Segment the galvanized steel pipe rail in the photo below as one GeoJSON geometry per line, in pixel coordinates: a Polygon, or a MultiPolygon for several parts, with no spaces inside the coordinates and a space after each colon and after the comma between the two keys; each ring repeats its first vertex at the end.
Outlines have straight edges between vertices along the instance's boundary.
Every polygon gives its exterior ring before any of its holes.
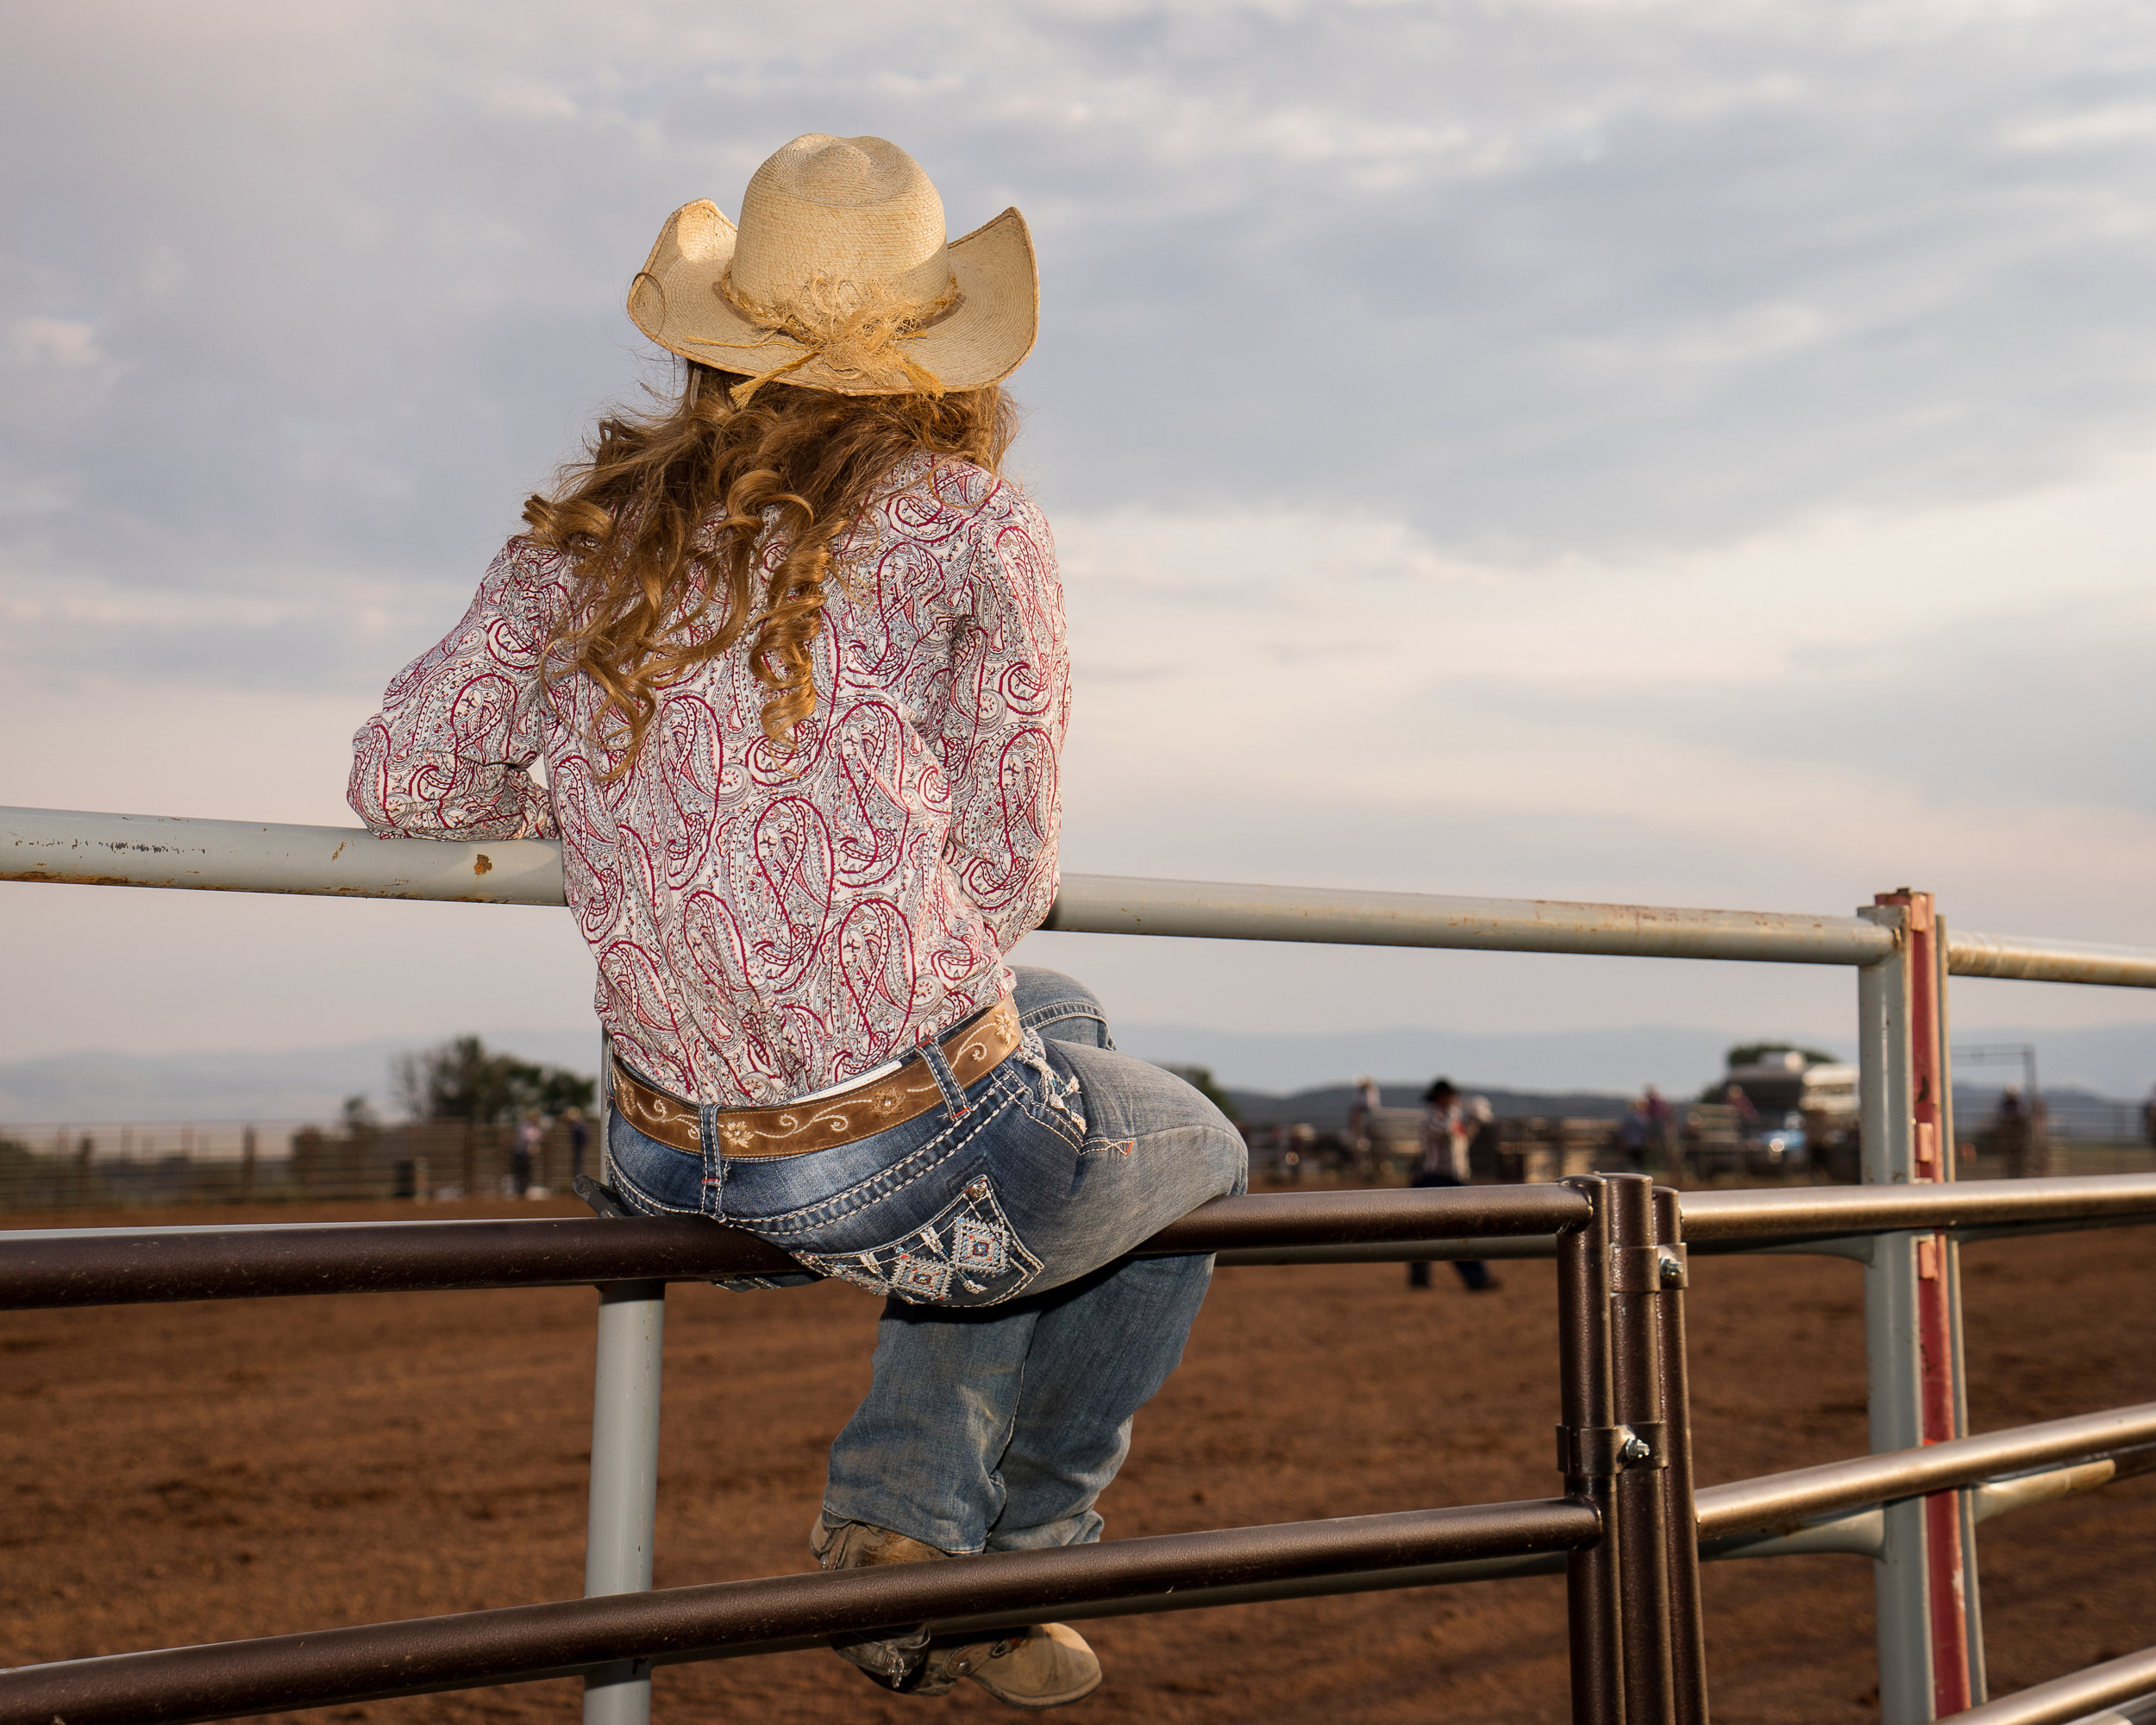
{"type": "MultiPolygon", "coordinates": [[[[579,1285],[624,1281],[708,1280],[799,1270],[784,1251],[738,1230],[694,1219],[548,1220],[0,1232],[0,1309],[340,1293],[579,1285]]],[[[1139,1247],[1138,1255],[1159,1256],[1329,1245],[1344,1241],[1401,1242],[1545,1235],[1585,1222],[1589,1204],[1570,1187],[1533,1186],[1269,1195],[1219,1200],[1172,1225],[1139,1247]]]]}
{"type": "Polygon", "coordinates": [[[641,1592],[200,1647],[63,1662],[0,1672],[0,1725],[166,1725],[573,1674],[628,1660],[665,1664],[816,1647],[837,1634],[923,1624],[960,1632],[1017,1626],[1091,1603],[1166,1597],[1181,1592],[1576,1548],[1598,1538],[1600,1518],[1586,1503],[1555,1499],[1282,1524],[974,1557],[931,1565],[876,1567],[641,1592]]]}
{"type": "Polygon", "coordinates": [[[1733,1249],[1826,1236],[1877,1234],[1907,1230],[2156,1218],[2156,1174],[1898,1185],[1688,1192],[1680,1195],[1688,1242],[1733,1249]]]}
{"type": "Polygon", "coordinates": [[[1921,1496],[2019,1473],[2141,1449],[2156,1444],[2156,1403],[2149,1403],[1962,1438],[1911,1450],[1851,1458],[1702,1490],[1696,1496],[1697,1531],[1702,1541],[1805,1521],[1855,1507],[1921,1496]]]}
{"type": "MultiPolygon", "coordinates": [[[[0,1231],[0,1309],[329,1294],[586,1285],[624,1280],[699,1281],[799,1269],[782,1251],[741,1231],[696,1220],[529,1220],[0,1231]]],[[[1437,1251],[1524,1245],[1540,1256],[1554,1252],[1557,1233],[1585,1222],[1588,1202],[1564,1184],[1269,1194],[1215,1201],[1138,1247],[1144,1257],[1213,1251],[1229,1262],[1392,1261],[1437,1251]]],[[[1687,1244],[1705,1252],[1745,1251],[1808,1240],[1968,1225],[2156,1219],[2156,1174],[1941,1185],[1673,1193],[1687,1244]]]]}
{"type": "MultiPolygon", "coordinates": [[[[1464,1236],[1560,1227],[1564,1400],[1570,1444],[1567,1498],[1219,1532],[934,1565],[648,1591],[626,1589],[583,1601],[36,1666],[0,1674],[0,1724],[211,1718],[456,1687],[783,1650],[888,1622],[983,1633],[1050,1613],[1082,1617],[1534,1572],[1561,1559],[1574,1568],[1573,1632],[1582,1720],[1629,1716],[1612,1705],[1628,1689],[1641,1709],[1667,1692],[1678,1725],[1705,1719],[1695,1574],[1698,1541],[1815,1519],[1852,1507],[2156,1446],[2156,1404],[2072,1419],[1691,1492],[1681,1309],[1680,1195],[1622,1176],[1551,1187],[1298,1195],[1223,1201],[1178,1224],[1176,1248],[1370,1232],[1421,1234],[1441,1224],[1464,1236]],[[1623,1460],[1638,1443],[1645,1471],[1623,1460]]],[[[453,1285],[524,1285],[620,1268],[619,1247],[706,1276],[718,1262],[691,1249],[729,1233],[701,1222],[536,1221],[41,1233],[0,1239],[0,1286],[14,1302],[39,1304],[453,1285]],[[46,1279],[69,1256],[95,1266],[97,1275],[54,1286],[46,1279]],[[538,1271],[513,1274],[522,1241],[554,1243],[528,1256],[538,1271]],[[452,1273],[460,1242],[484,1243],[461,1276],[452,1273]],[[160,1249],[188,1253],[184,1274],[160,1249]]],[[[1863,1220],[1883,1229],[1947,1213],[1953,1193],[1909,1193],[1863,1220]]],[[[1830,1212],[1878,1194],[1808,1195],[1830,1212]]],[[[1766,1543],[1720,1555],[1771,1555],[1766,1543]]]]}
{"type": "MultiPolygon", "coordinates": [[[[1949,975],[2156,988],[2156,952],[1950,931],[1927,894],[1897,888],[1851,918],[1068,876],[1045,927],[1064,932],[1846,965],[1857,969],[1865,1189],[1645,1196],[1638,1176],[1592,1176],[1563,1189],[1312,1195],[1208,1207],[1140,1250],[1218,1252],[1225,1264],[1431,1255],[1558,1255],[1566,1501],[1451,1513],[1563,1510],[1593,1521],[1594,1536],[1548,1547],[1276,1571],[1188,1590],[1048,1596],[1025,1591],[1025,1614],[1089,1615],[1525,1572],[1566,1553],[1575,1725],[1705,1725],[1706,1690],[1695,1578],[1700,1532],[1726,1557],[1805,1549],[1858,1551],[1876,1560],[1882,1725],[1915,1725],[1981,1701],[1984,1676],[1972,1538],[1977,1519],[2143,1469],[2151,1459],[2149,1408],[1966,1438],[1957,1255],[1962,1239],[2156,1218],[2156,1178],[1956,1186],[1944,983],[1949,975]],[[1681,1307],[1686,1234],[1703,1251],[1841,1251],[1864,1263],[1872,1457],[1693,1495],[1681,1307]],[[2068,1464],[2001,1481],[1998,1469],[2068,1464]]],[[[750,1238],[702,1225],[615,1221],[273,1229],[55,1232],[0,1240],[0,1304],[56,1305],[407,1288],[602,1283],[599,1381],[619,1407],[596,1409],[586,1603],[397,1626],[432,1678],[376,1664],[370,1688],[277,1690],[285,1706],[501,1679],[509,1665],[475,1676],[473,1629],[516,1631],[533,1612],[644,1622],[649,1584],[664,1282],[774,1269],[786,1261],[750,1238]]],[[[551,843],[379,840],[359,830],[0,809],[0,880],[553,906],[564,902],[560,847],[551,843]]],[[[303,1665],[375,1632],[338,1633],[0,1673],[0,1719],[228,1717],[248,1706],[182,1712],[185,1684],[155,1693],[154,1674],[279,1644],[303,1665]],[[96,1666],[105,1687],[17,1714],[12,1698],[96,1666]]],[[[639,1631],[564,1669],[586,1672],[586,1725],[640,1725],[649,1718],[649,1660],[753,1650],[736,1639],[685,1653],[639,1631]]],[[[2127,1695],[2156,1673],[2140,1655],[1961,1716],[1973,1725],[2038,1725],[2127,1695]]],[[[1156,1541],[1012,1557],[1036,1579],[1065,1562],[1084,1575],[1156,1541]]],[[[1000,1558],[937,1566],[905,1586],[961,1585],[1000,1558]]],[[[830,1576],[738,1586],[822,1585],[830,1601],[861,1579],[830,1576]]],[[[1304,1524],[1191,1539],[1317,1538],[1304,1524]]],[[[764,1649],[869,1625],[850,1617],[764,1649]]]]}
{"type": "Polygon", "coordinates": [[[2114,1725],[2121,1716],[2100,1710],[2156,1696],[2156,1647],[2036,1685],[2003,1699],[1975,1707],[1941,1722],[1941,1725],[2114,1725]]]}
{"type": "Polygon", "coordinates": [[[378,839],[362,828],[340,828],[0,807],[0,881],[561,906],[564,902],[560,844],[545,839],[473,844],[407,839],[378,839]]]}
{"type": "MultiPolygon", "coordinates": [[[[784,1253],[741,1232],[701,1221],[637,1219],[624,1224],[555,1219],[0,1231],[0,1308],[329,1293],[580,1285],[628,1277],[700,1281],[798,1268],[784,1253]]],[[[1226,1264],[1395,1261],[1451,1250],[1490,1255],[1552,1256],[1557,1229],[1578,1223],[1583,1205],[1562,1186],[1336,1190],[1219,1200],[1138,1247],[1140,1256],[1213,1251],[1226,1264]]],[[[1752,1251],[1913,1228],[2065,1225],[2156,1217],[2156,1174],[1967,1184],[1677,1193],[1687,1241],[1702,1254],[1752,1251]]]]}
{"type": "MultiPolygon", "coordinates": [[[[1045,929],[1058,932],[1863,966],[1894,951],[1896,932],[1866,918],[1214,883],[1065,874],[1045,929]]],[[[560,844],[549,840],[446,841],[377,838],[364,830],[20,808],[0,808],[0,881],[551,906],[564,904],[560,844]]],[[[1954,931],[1946,944],[1952,974],[2115,986],[2156,987],[2156,952],[1954,931]]]]}
{"type": "MultiPolygon", "coordinates": [[[[1689,1249],[1698,1257],[1789,1250],[1825,1251],[1842,1255],[1860,1250],[1870,1237],[1918,1229],[1942,1231],[1957,1239],[1977,1240],[2156,1220],[2156,1174],[1834,1188],[1752,1189],[1676,1193],[1689,1249]]],[[[1351,1243],[1246,1245],[1221,1251],[1222,1265],[1382,1262],[1452,1257],[1534,1258],[1555,1255],[1556,1236],[1522,1234],[1476,1242],[1437,1237],[1395,1245],[1367,1239],[1351,1243]]]]}
{"type": "MultiPolygon", "coordinates": [[[[1050,1612],[1069,1618],[1218,1605],[1228,1596],[1288,1598],[1441,1579],[1434,1565],[1489,1573],[1544,1571],[1598,1538],[1598,1516],[1579,1500],[1563,1499],[1286,1524],[967,1559],[962,1563],[766,1578],[78,1660],[0,1672],[0,1725],[201,1721],[278,1709],[354,1703],[454,1687],[573,1675],[635,1655],[660,1665],[816,1647],[831,1634],[872,1622],[931,1625],[937,1634],[982,1634],[1050,1612]]],[[[1700,1492],[1702,1538],[1779,1521],[1827,1503],[1871,1502],[1890,1493],[1977,1482],[2001,1466],[2098,1452],[2120,1439],[2156,1437],[2156,1406],[2109,1427],[2065,1420],[1901,1455],[1868,1458],[1700,1492]],[[1813,1478],[1850,1470],[1846,1488],[1826,1495],[1813,1478]]],[[[2117,1673],[2099,1666],[2074,1693],[2122,1698],[2117,1673]]]]}

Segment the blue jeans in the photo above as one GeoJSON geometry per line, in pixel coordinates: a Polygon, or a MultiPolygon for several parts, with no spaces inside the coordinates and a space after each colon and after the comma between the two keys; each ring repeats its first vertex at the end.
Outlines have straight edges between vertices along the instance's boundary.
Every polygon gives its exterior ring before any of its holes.
{"type": "Polygon", "coordinates": [[[646,1214],[708,1215],[778,1245],[817,1275],[839,1277],[885,1294],[869,1393],[832,1446],[824,1517],[889,1528],[948,1552],[1031,1548],[1097,1540],[1103,1523],[1092,1506],[1127,1453],[1131,1418],[1178,1364],[1213,1270],[1210,1256],[1118,1261],[1151,1234],[1206,1201],[1245,1189],[1244,1140],[1213,1104],[1173,1074],[1115,1051],[1100,1003],[1083,986],[1051,970],[1017,966],[1015,997],[1026,1044],[962,1093],[937,1051],[928,1052],[946,1100],[915,1120],[851,1144],[785,1158],[745,1159],[720,1153],[713,1109],[705,1109],[701,1157],[656,1143],[611,1113],[607,1133],[613,1184],[630,1207],[646,1214]]]}

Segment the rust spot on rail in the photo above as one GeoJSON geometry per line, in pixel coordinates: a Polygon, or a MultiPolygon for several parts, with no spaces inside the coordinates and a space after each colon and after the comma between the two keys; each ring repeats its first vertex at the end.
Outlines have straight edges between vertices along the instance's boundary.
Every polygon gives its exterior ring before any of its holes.
{"type": "Polygon", "coordinates": [[[484,853],[479,853],[476,856],[473,866],[474,875],[482,875],[492,871],[493,866],[489,857],[484,853]]]}
{"type": "Polygon", "coordinates": [[[78,884],[105,886],[133,886],[140,883],[129,878],[101,874],[53,871],[40,867],[34,867],[27,870],[0,871],[0,880],[34,883],[78,884]]]}
{"type": "MultiPolygon", "coordinates": [[[[77,838],[66,841],[68,849],[78,850],[105,850],[116,854],[154,856],[206,855],[205,848],[199,845],[169,844],[133,840],[98,840],[77,838]]],[[[17,849],[22,848],[27,841],[18,837],[13,842],[17,849]]]]}
{"type": "MultiPolygon", "coordinates": [[[[259,893],[278,895],[434,901],[438,902],[529,906],[526,900],[505,899],[484,891],[458,894],[435,891],[420,887],[339,885],[325,888],[310,888],[288,894],[279,888],[191,881],[179,878],[144,879],[85,872],[57,871],[41,866],[16,869],[0,869],[0,882],[72,884],[160,889],[176,888],[239,894],[259,893]]],[[[537,907],[553,907],[554,901],[547,900],[537,907]]]]}

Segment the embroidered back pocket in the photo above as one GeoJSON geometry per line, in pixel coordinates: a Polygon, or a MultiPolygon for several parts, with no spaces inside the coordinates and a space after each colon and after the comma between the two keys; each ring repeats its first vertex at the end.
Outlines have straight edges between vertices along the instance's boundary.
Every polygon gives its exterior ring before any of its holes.
{"type": "Polygon", "coordinates": [[[831,1253],[793,1252],[798,1261],[824,1275],[912,1303],[959,1307],[992,1305],[1020,1294],[1038,1273],[1042,1264],[1017,1236],[996,1197],[992,1180],[981,1174],[970,1180],[958,1196],[931,1221],[883,1245],[859,1252],[831,1253]]]}

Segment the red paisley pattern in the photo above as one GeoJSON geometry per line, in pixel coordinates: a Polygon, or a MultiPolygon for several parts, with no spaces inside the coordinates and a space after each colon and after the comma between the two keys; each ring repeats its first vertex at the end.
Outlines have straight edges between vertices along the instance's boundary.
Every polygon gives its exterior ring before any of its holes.
{"type": "Polygon", "coordinates": [[[846,543],[815,654],[818,707],[791,756],[771,748],[760,731],[764,695],[736,649],[666,690],[637,764],[619,781],[599,781],[616,760],[594,740],[599,692],[581,676],[557,681],[551,706],[540,689],[540,658],[567,604],[564,560],[513,540],[489,569],[468,613],[447,638],[402,672],[355,739],[350,805],[378,835],[463,839],[560,837],[568,899],[598,963],[597,1011],[627,1060],[671,1089],[724,1106],[777,1102],[858,1076],[993,1001],[1010,982],[1001,955],[1044,919],[1056,892],[1060,755],[1070,699],[1061,586],[1047,524],[1024,492],[965,462],[918,456],[903,464],[846,543]]]}

